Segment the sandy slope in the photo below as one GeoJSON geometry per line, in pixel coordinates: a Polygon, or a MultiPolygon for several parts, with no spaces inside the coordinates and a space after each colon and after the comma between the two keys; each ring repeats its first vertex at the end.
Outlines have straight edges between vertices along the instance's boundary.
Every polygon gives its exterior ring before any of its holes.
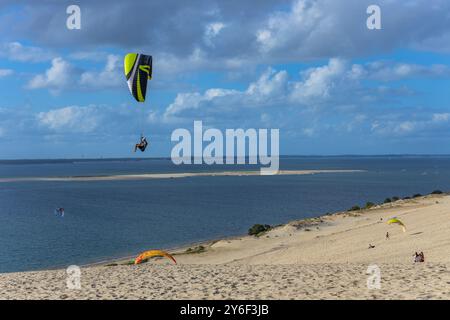
{"type": "Polygon", "coordinates": [[[327,263],[411,263],[414,251],[423,251],[428,262],[450,264],[450,196],[428,196],[419,200],[398,201],[394,204],[384,205],[361,212],[351,213],[340,213],[309,220],[293,222],[277,228],[265,235],[258,237],[244,237],[231,240],[222,240],[213,244],[206,254],[189,255],[178,259],[184,263],[231,263],[254,264],[304,264],[327,263]],[[400,227],[396,225],[387,225],[386,221],[394,215],[403,221],[407,227],[407,232],[403,233],[400,227]],[[390,240],[385,239],[386,232],[390,232],[390,240]],[[369,244],[375,245],[374,249],[368,249],[369,244]]]}
{"type": "Polygon", "coordinates": [[[82,290],[66,290],[66,275],[64,270],[4,274],[0,276],[0,298],[108,299],[112,298],[129,299],[139,298],[154,299],[210,298],[215,299],[253,299],[257,298],[284,299],[450,299],[450,196],[428,196],[414,200],[400,201],[354,214],[342,213],[304,221],[295,221],[279,227],[260,237],[242,237],[205,244],[206,252],[194,254],[176,254],[179,265],[172,265],[163,260],[157,260],[143,265],[91,266],[82,269],[82,290]],[[381,289],[367,290],[367,267],[373,264],[378,265],[381,271],[381,289]],[[407,225],[407,232],[403,233],[398,226],[386,224],[386,220],[395,215],[407,225]],[[416,250],[425,252],[426,264],[412,264],[412,255],[416,250]],[[384,239],[388,230],[391,236],[389,240],[384,239]],[[375,245],[374,249],[368,249],[369,244],[375,245]]]}
{"type": "Polygon", "coordinates": [[[448,267],[442,264],[411,265],[413,264],[394,265],[384,264],[380,266],[382,273],[382,286],[380,290],[368,290],[366,286],[366,266],[358,264],[271,265],[158,265],[147,264],[138,266],[92,267],[83,270],[81,290],[67,290],[65,284],[65,274],[63,270],[3,275],[0,281],[2,289],[1,299],[135,299],[338,299],[450,299],[448,267]]]}

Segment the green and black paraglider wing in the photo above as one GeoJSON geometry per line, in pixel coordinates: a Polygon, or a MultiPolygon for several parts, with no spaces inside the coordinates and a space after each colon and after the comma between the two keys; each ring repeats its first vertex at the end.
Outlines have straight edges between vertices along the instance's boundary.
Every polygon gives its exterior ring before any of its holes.
{"type": "Polygon", "coordinates": [[[147,87],[147,83],[152,77],[152,56],[135,53],[130,53],[125,56],[124,61],[124,70],[126,78],[128,83],[129,89],[131,93],[138,102],[144,102],[146,97],[147,87]]]}

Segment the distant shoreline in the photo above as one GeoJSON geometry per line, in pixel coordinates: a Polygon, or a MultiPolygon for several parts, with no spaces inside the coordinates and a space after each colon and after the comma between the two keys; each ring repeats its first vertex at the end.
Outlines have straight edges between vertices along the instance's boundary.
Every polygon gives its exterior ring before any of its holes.
{"type": "MultiPolygon", "coordinates": [[[[169,179],[193,177],[216,176],[260,176],[261,174],[259,170],[254,170],[252,171],[232,171],[210,172],[161,173],[135,174],[113,175],[98,175],[76,176],[66,176],[44,177],[26,177],[0,178],[0,183],[19,182],[40,182],[50,181],[55,182],[62,181],[60,182],[83,181],[114,181],[137,180],[162,179],[169,179]]],[[[275,175],[307,175],[325,173],[349,173],[366,172],[366,170],[281,170],[275,175]]]]}
{"type": "MultiPolygon", "coordinates": [[[[91,162],[116,162],[149,161],[166,160],[170,162],[171,158],[166,156],[157,156],[153,157],[144,157],[140,158],[126,157],[118,157],[104,158],[100,157],[96,158],[47,158],[29,159],[25,158],[21,159],[0,159],[0,164],[12,165],[35,164],[64,163],[91,162]]],[[[306,158],[304,159],[313,158],[390,158],[428,158],[432,157],[441,158],[446,158],[450,157],[450,154],[342,154],[340,155],[280,155],[280,158],[290,159],[295,158],[306,158]]]]}

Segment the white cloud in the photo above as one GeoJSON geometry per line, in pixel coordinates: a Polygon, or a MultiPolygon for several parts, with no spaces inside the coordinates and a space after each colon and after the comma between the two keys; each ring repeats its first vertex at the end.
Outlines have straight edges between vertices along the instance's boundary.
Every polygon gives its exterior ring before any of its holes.
{"type": "Polygon", "coordinates": [[[238,109],[242,109],[250,107],[261,107],[266,106],[275,102],[274,100],[281,101],[285,100],[288,81],[288,75],[286,71],[276,71],[269,68],[254,82],[249,84],[248,88],[243,91],[218,88],[207,89],[203,94],[198,92],[188,93],[179,93],[176,97],[173,103],[168,106],[164,116],[167,121],[172,117],[182,116],[186,112],[198,110],[201,113],[217,113],[222,112],[223,116],[226,109],[228,113],[238,109]]]}
{"type": "Polygon", "coordinates": [[[78,141],[84,141],[91,140],[92,135],[96,135],[96,139],[105,139],[112,137],[128,137],[137,135],[148,126],[152,133],[168,132],[170,130],[166,124],[162,124],[159,118],[157,111],[139,108],[132,108],[128,104],[118,105],[93,105],[82,106],[72,105],[38,112],[29,107],[17,108],[10,107],[6,108],[0,108],[0,126],[3,136],[9,139],[17,139],[17,137],[23,137],[44,138],[42,137],[74,138],[78,141]]]}
{"type": "Polygon", "coordinates": [[[344,59],[333,58],[325,65],[308,69],[300,74],[300,80],[289,79],[289,73],[285,70],[277,71],[271,68],[262,73],[256,81],[250,83],[245,90],[234,90],[219,88],[208,89],[203,93],[198,92],[180,93],[176,96],[174,102],[169,105],[165,113],[165,118],[176,117],[211,114],[215,112],[231,111],[240,112],[244,109],[274,107],[284,108],[289,107],[315,107],[344,95],[345,92],[351,91],[355,99],[363,99],[360,95],[352,90],[358,87],[362,72],[355,72],[355,66],[351,67],[344,59]]]}
{"type": "Polygon", "coordinates": [[[97,109],[90,107],[69,106],[60,109],[56,109],[45,112],[38,113],[36,117],[40,125],[56,132],[77,132],[86,133],[94,131],[97,128],[99,120],[97,109]]]}
{"type": "MultiPolygon", "coordinates": [[[[81,59],[97,59],[98,57],[89,53],[89,47],[127,49],[132,48],[152,52],[163,64],[167,55],[173,60],[179,61],[177,70],[217,69],[237,61],[253,65],[308,61],[339,56],[348,59],[378,54],[388,54],[398,49],[417,49],[438,52],[449,52],[450,34],[448,14],[450,7],[450,1],[436,0],[431,5],[429,0],[400,1],[381,0],[383,32],[370,32],[365,25],[367,16],[366,7],[374,1],[368,0],[292,0],[288,1],[266,0],[255,6],[252,1],[202,1],[199,6],[169,5],[162,2],[136,0],[140,9],[134,11],[135,17],[128,22],[128,28],[123,28],[121,12],[131,12],[137,4],[116,0],[109,1],[107,6],[88,0],[79,0],[80,6],[86,7],[86,28],[76,33],[68,33],[67,29],[59,27],[61,23],[54,14],[58,8],[58,3],[49,3],[29,11],[19,28],[10,23],[5,23],[2,30],[12,38],[31,37],[27,40],[59,48],[76,46],[80,51],[71,56],[81,59]],[[149,12],[159,12],[152,19],[152,28],[140,28],[141,22],[147,18],[149,12]],[[197,56],[201,60],[191,65],[192,56],[197,56]],[[141,32],[129,33],[130,29],[139,29],[141,32]],[[41,31],[36,34],[37,27],[41,31]]],[[[48,59],[48,54],[32,47],[20,51],[22,45],[12,45],[16,59],[48,59]],[[22,58],[22,52],[27,52],[27,58],[22,58]]],[[[32,4],[34,0],[24,0],[25,4],[32,4]]]]}
{"type": "Polygon", "coordinates": [[[415,123],[411,121],[406,121],[399,123],[395,130],[396,131],[400,133],[405,133],[413,131],[415,128],[415,123]]]}
{"type": "Polygon", "coordinates": [[[42,48],[30,46],[25,46],[18,42],[12,42],[0,44],[0,57],[9,59],[13,61],[28,62],[39,62],[48,61],[52,59],[53,55],[42,48]]]}
{"type": "Polygon", "coordinates": [[[360,76],[380,81],[392,81],[418,77],[450,77],[450,67],[438,64],[430,65],[423,65],[403,63],[394,63],[387,61],[375,61],[364,66],[356,65],[354,67],[361,70],[360,76]]]}
{"type": "Polygon", "coordinates": [[[272,33],[268,30],[258,30],[256,36],[257,40],[262,46],[261,50],[266,51],[267,51],[273,46],[272,33]]]}
{"type": "Polygon", "coordinates": [[[392,137],[403,137],[407,136],[414,137],[420,137],[424,136],[435,137],[440,131],[445,136],[449,130],[450,113],[431,113],[418,109],[417,109],[410,114],[403,114],[399,112],[392,112],[384,114],[381,113],[372,115],[374,119],[371,123],[371,132],[372,132],[378,135],[392,137]]]}
{"type": "Polygon", "coordinates": [[[265,99],[269,97],[283,96],[286,92],[286,87],[288,79],[288,73],[285,71],[276,72],[273,68],[268,68],[256,82],[250,84],[246,92],[247,96],[251,96],[257,100],[261,99],[265,99]]]}
{"type": "MultiPolygon", "coordinates": [[[[290,107],[300,108],[324,107],[337,108],[351,105],[353,110],[358,105],[375,103],[379,99],[383,99],[389,96],[397,96],[412,93],[404,87],[392,88],[386,85],[380,86],[364,87],[363,80],[373,78],[368,70],[386,70],[385,65],[381,63],[370,65],[350,65],[346,60],[338,58],[332,58],[324,65],[308,69],[300,73],[300,79],[296,80],[290,79],[288,72],[284,70],[279,71],[269,68],[255,81],[250,83],[245,90],[234,90],[219,88],[208,89],[204,93],[198,92],[179,93],[166,110],[165,114],[166,120],[171,117],[178,117],[200,115],[204,116],[218,111],[239,112],[245,109],[254,108],[279,107],[285,108],[290,107]]],[[[404,77],[414,74],[406,64],[394,69],[404,77]]],[[[434,67],[415,66],[423,72],[427,70],[434,70],[434,67]]]]}
{"type": "Polygon", "coordinates": [[[437,122],[448,122],[450,119],[450,113],[436,113],[432,115],[432,121],[437,122]]]}
{"type": "Polygon", "coordinates": [[[68,62],[59,57],[53,59],[51,63],[51,67],[43,74],[37,75],[30,80],[27,87],[30,89],[36,89],[47,88],[54,92],[58,92],[69,84],[71,77],[73,77],[73,73],[74,69],[68,62]]]}
{"type": "Polygon", "coordinates": [[[86,71],[81,74],[80,83],[83,86],[98,88],[112,88],[117,87],[123,84],[124,79],[123,78],[122,70],[121,57],[116,55],[108,55],[106,64],[103,70],[99,72],[86,71]]]}
{"type": "Polygon", "coordinates": [[[70,59],[79,60],[92,61],[99,62],[103,61],[107,59],[109,54],[105,52],[97,51],[76,51],[78,52],[71,53],[69,56],[70,59]]]}
{"type": "Polygon", "coordinates": [[[302,129],[302,131],[303,135],[309,137],[313,137],[315,133],[315,129],[313,128],[306,128],[302,129]]]}
{"type": "Polygon", "coordinates": [[[0,78],[2,77],[6,77],[11,75],[15,72],[13,70],[9,69],[0,69],[0,78]]]}
{"type": "Polygon", "coordinates": [[[217,99],[225,97],[230,97],[241,94],[238,90],[231,90],[214,88],[212,89],[208,89],[203,95],[197,92],[193,93],[181,93],[177,95],[173,103],[169,105],[165,112],[164,117],[168,120],[173,116],[179,115],[187,110],[198,109],[203,106],[205,106],[205,103],[212,102],[217,99]]]}
{"type": "Polygon", "coordinates": [[[34,76],[27,84],[27,89],[48,89],[52,93],[56,94],[66,89],[76,90],[77,89],[102,89],[115,88],[125,85],[121,61],[121,57],[117,55],[108,55],[106,58],[106,63],[102,70],[98,71],[84,71],[74,66],[66,60],[60,57],[55,58],[52,60],[50,68],[43,73],[34,76]]]}
{"type": "Polygon", "coordinates": [[[312,98],[316,97],[321,98],[326,98],[330,96],[331,91],[343,77],[347,67],[347,63],[340,59],[332,58],[327,65],[310,69],[303,73],[304,81],[298,82],[294,84],[294,89],[292,93],[292,97],[294,101],[301,101],[306,98],[312,98]]]}
{"type": "Polygon", "coordinates": [[[164,74],[179,74],[191,70],[199,69],[203,68],[206,60],[204,56],[202,50],[198,49],[189,56],[183,59],[171,54],[162,54],[158,56],[158,70],[164,74]]]}
{"type": "Polygon", "coordinates": [[[307,69],[299,74],[299,78],[290,76],[286,70],[279,71],[269,68],[245,88],[240,90],[233,90],[222,88],[213,88],[200,92],[191,92],[179,93],[163,114],[160,121],[169,122],[187,122],[198,118],[222,124],[242,122],[265,125],[272,124],[311,138],[319,137],[321,131],[334,132],[341,134],[359,133],[365,135],[402,137],[427,134],[434,130],[446,130],[446,122],[450,122],[450,114],[443,112],[423,112],[417,107],[409,107],[408,112],[387,110],[385,106],[386,100],[391,105],[399,102],[398,98],[413,93],[407,86],[391,86],[385,83],[386,78],[408,79],[418,74],[432,76],[444,76],[443,68],[435,66],[393,63],[382,61],[365,64],[351,64],[344,59],[334,58],[323,65],[307,69]],[[369,79],[375,81],[376,85],[365,82],[369,79]],[[417,110],[417,114],[409,114],[413,110],[417,110]]]}
{"type": "Polygon", "coordinates": [[[299,0],[301,1],[294,1],[289,11],[280,11],[272,13],[266,22],[264,27],[256,31],[256,39],[260,46],[260,51],[266,53],[273,51],[278,51],[291,46],[294,41],[298,43],[291,48],[299,49],[300,40],[307,38],[310,33],[312,33],[312,29],[320,29],[321,25],[319,21],[323,21],[323,25],[326,25],[325,13],[321,10],[319,2],[307,1],[299,0]]]}
{"type": "MultiPolygon", "coordinates": [[[[335,56],[351,58],[363,55],[385,52],[390,52],[395,48],[404,47],[437,52],[449,52],[449,45],[450,33],[447,14],[449,5],[447,1],[435,1],[432,6],[427,0],[405,1],[385,1],[381,4],[383,16],[383,29],[390,31],[376,34],[369,34],[365,27],[366,9],[372,2],[368,0],[348,0],[344,1],[326,0],[293,0],[290,8],[277,11],[272,11],[267,19],[263,19],[261,24],[257,24],[253,32],[257,46],[262,58],[269,59],[300,60],[325,58],[335,56]]],[[[399,69],[398,72],[409,71],[399,69]]]]}
{"type": "Polygon", "coordinates": [[[207,52],[200,48],[195,48],[189,56],[181,57],[168,53],[160,53],[154,56],[155,68],[157,62],[157,71],[160,77],[177,76],[183,75],[200,70],[218,70],[230,72],[233,71],[241,71],[251,67],[251,63],[247,60],[240,57],[223,58],[219,59],[209,56],[207,52]]]}
{"type": "Polygon", "coordinates": [[[381,118],[380,119],[373,121],[371,125],[371,131],[376,134],[384,136],[389,136],[393,137],[404,136],[410,134],[424,126],[423,123],[419,121],[413,120],[388,120],[381,118]]]}
{"type": "Polygon", "coordinates": [[[354,64],[349,71],[347,76],[351,79],[354,80],[358,80],[367,77],[367,71],[362,65],[354,64]]]}
{"type": "Polygon", "coordinates": [[[207,25],[205,29],[204,40],[206,45],[213,47],[214,45],[214,38],[216,38],[219,34],[224,27],[225,29],[225,24],[221,22],[215,22],[207,25]]]}

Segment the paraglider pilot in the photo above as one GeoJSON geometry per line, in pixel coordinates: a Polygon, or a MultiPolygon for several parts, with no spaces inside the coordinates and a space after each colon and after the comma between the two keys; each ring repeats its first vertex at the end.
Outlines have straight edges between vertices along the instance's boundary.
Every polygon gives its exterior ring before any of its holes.
{"type": "Polygon", "coordinates": [[[144,152],[147,146],[148,146],[148,142],[147,142],[146,138],[141,135],[140,142],[141,143],[136,144],[135,147],[134,152],[138,151],[136,150],[138,149],[142,152],[144,152]]]}

